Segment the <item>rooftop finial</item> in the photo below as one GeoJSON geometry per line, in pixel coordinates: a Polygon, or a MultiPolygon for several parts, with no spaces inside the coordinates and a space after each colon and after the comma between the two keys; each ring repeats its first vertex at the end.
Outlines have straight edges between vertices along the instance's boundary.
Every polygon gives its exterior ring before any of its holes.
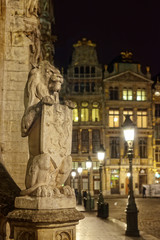
{"type": "Polygon", "coordinates": [[[125,62],[132,62],[132,59],[133,53],[129,51],[125,51],[121,52],[122,61],[125,62]]]}

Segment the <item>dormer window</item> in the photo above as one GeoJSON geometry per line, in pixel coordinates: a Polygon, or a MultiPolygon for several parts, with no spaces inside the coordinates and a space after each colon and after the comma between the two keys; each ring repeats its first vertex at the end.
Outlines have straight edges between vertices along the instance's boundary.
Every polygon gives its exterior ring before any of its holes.
{"type": "Polygon", "coordinates": [[[137,101],[143,101],[147,100],[146,97],[146,90],[144,89],[137,89],[137,101]]]}
{"type": "Polygon", "coordinates": [[[119,98],[119,96],[118,87],[110,87],[109,90],[109,94],[110,100],[118,100],[119,98]]]}
{"type": "Polygon", "coordinates": [[[123,100],[129,100],[129,101],[133,100],[133,93],[132,89],[130,89],[124,88],[123,91],[123,100]]]}

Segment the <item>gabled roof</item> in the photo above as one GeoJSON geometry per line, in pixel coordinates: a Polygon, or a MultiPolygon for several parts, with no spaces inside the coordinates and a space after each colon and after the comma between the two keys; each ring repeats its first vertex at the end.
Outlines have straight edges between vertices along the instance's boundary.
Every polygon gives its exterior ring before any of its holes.
{"type": "Polygon", "coordinates": [[[152,80],[141,75],[136,73],[129,70],[124,72],[123,72],[110,76],[109,76],[103,79],[105,80],[103,80],[104,82],[111,81],[122,81],[124,82],[130,80],[128,81],[139,82],[139,80],[145,82],[149,82],[147,83],[153,84],[153,81],[152,80]]]}

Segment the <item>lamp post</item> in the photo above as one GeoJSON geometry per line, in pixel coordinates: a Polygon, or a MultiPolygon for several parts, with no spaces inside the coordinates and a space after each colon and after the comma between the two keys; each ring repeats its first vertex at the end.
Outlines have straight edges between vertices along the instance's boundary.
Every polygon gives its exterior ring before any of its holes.
{"type": "Polygon", "coordinates": [[[105,150],[102,144],[101,143],[99,151],[97,152],[97,156],[100,163],[99,167],[100,179],[100,191],[98,199],[98,215],[96,216],[100,217],[104,217],[102,216],[103,214],[103,210],[101,209],[103,209],[102,205],[104,205],[104,200],[102,190],[102,171],[103,163],[105,156],[105,150]]]}
{"type": "Polygon", "coordinates": [[[90,187],[90,170],[92,166],[92,161],[90,156],[88,156],[88,158],[86,162],[86,166],[88,170],[88,191],[87,198],[86,209],[87,211],[91,211],[91,202],[90,187]]]}
{"type": "Polygon", "coordinates": [[[74,179],[75,181],[76,171],[73,170],[71,173],[71,175],[73,179],[73,187],[75,190],[75,183],[74,179]]]}
{"type": "Polygon", "coordinates": [[[79,175],[78,178],[79,176],[78,181],[78,204],[81,205],[82,204],[82,200],[81,189],[81,175],[83,170],[81,166],[79,166],[77,170],[79,175]]]}
{"type": "Polygon", "coordinates": [[[129,188],[128,201],[127,206],[125,211],[126,213],[127,228],[125,234],[128,236],[139,236],[138,223],[138,210],[136,206],[133,189],[133,183],[132,168],[133,150],[134,135],[135,129],[134,123],[131,120],[129,115],[127,115],[125,121],[123,125],[123,130],[126,143],[127,141],[128,146],[128,150],[129,166],[130,177],[129,178],[129,188]]]}

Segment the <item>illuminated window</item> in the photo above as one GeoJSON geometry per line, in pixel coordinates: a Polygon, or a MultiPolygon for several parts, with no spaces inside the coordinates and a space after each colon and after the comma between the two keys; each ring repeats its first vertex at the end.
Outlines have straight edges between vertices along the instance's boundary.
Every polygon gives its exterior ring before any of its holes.
{"type": "Polygon", "coordinates": [[[155,158],[156,162],[159,162],[160,164],[160,147],[159,146],[155,148],[155,158]]]}
{"type": "Polygon", "coordinates": [[[95,122],[100,121],[99,112],[99,103],[95,102],[92,104],[92,121],[95,122]]]}
{"type": "Polygon", "coordinates": [[[123,123],[125,121],[126,117],[126,115],[130,115],[130,118],[133,122],[133,111],[131,110],[124,110],[123,113],[123,123]]]}
{"type": "Polygon", "coordinates": [[[120,155],[119,154],[120,150],[119,137],[110,137],[110,157],[113,158],[119,158],[120,155]]]}
{"type": "Polygon", "coordinates": [[[138,89],[137,92],[137,101],[145,101],[146,99],[146,90],[144,89],[138,89]]]}
{"type": "Polygon", "coordinates": [[[118,89],[116,86],[115,88],[111,87],[109,89],[109,94],[110,100],[118,100],[119,98],[119,94],[118,89]]]}
{"type": "Polygon", "coordinates": [[[77,103],[75,102],[74,101],[75,107],[73,110],[73,122],[78,122],[79,118],[78,117],[78,112],[77,103]]]}
{"type": "Polygon", "coordinates": [[[139,138],[139,154],[140,158],[147,158],[147,138],[143,137],[145,138],[141,137],[143,138],[139,138]]]}
{"type": "Polygon", "coordinates": [[[99,167],[100,163],[98,162],[92,162],[92,168],[96,170],[97,168],[99,171],[99,167]]]}
{"type": "Polygon", "coordinates": [[[109,127],[119,127],[119,110],[109,110],[109,127]]]}
{"type": "Polygon", "coordinates": [[[137,111],[137,127],[140,128],[146,128],[147,126],[147,111],[137,111]]]}
{"type": "Polygon", "coordinates": [[[123,100],[133,100],[133,93],[132,89],[123,89],[123,100]]]}
{"type": "Polygon", "coordinates": [[[83,122],[89,121],[89,116],[88,103],[86,102],[82,102],[81,107],[81,121],[85,121],[83,122]]]}
{"type": "Polygon", "coordinates": [[[77,169],[78,167],[78,162],[72,162],[72,169],[77,169]]]}

